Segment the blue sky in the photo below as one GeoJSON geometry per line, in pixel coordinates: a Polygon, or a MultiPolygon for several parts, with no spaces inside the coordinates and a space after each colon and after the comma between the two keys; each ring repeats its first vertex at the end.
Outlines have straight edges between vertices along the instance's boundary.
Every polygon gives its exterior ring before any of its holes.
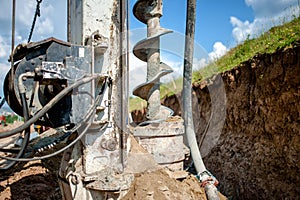
{"type": "MultiPolygon", "coordinates": [[[[232,0],[228,1],[224,0],[197,0],[196,4],[196,10],[197,14],[195,36],[195,40],[203,46],[209,52],[213,50],[213,46],[215,42],[220,41],[228,46],[231,45],[231,46],[235,45],[231,34],[233,28],[230,22],[230,17],[234,16],[238,18],[243,21],[247,20],[252,22],[254,18],[254,13],[252,7],[247,6],[243,0],[232,0]]],[[[161,26],[167,28],[171,29],[184,34],[185,32],[186,4],[186,0],[163,0],[163,15],[161,19],[161,26]]],[[[145,27],[145,25],[136,20],[131,12],[131,27],[132,29],[145,27]]],[[[131,1],[130,5],[131,9],[136,1],[131,1]]]]}
{"type": "MultiPolygon", "coordinates": [[[[195,40],[197,44],[196,49],[206,52],[208,58],[214,59],[223,55],[229,49],[244,41],[248,35],[253,37],[257,36],[268,29],[285,21],[289,21],[292,15],[299,15],[299,0],[197,0],[197,14],[195,40]]],[[[62,40],[66,40],[66,32],[67,28],[66,23],[66,0],[43,0],[41,6],[41,17],[37,21],[32,41],[38,41],[50,37],[55,37],[62,40]]],[[[5,0],[0,0],[0,6],[2,11],[0,13],[0,23],[1,27],[0,32],[0,96],[3,96],[2,83],[10,65],[7,61],[11,47],[11,1],[5,0]]],[[[163,16],[161,19],[161,26],[165,28],[174,30],[182,45],[184,40],[186,7],[186,0],[163,0],[163,16]]],[[[15,45],[22,43],[26,43],[30,29],[36,5],[36,0],[17,0],[16,31],[16,36],[15,45]]],[[[138,36],[137,38],[131,37],[131,45],[140,39],[145,37],[145,30],[146,26],[135,19],[131,13],[130,18],[130,27],[133,31],[133,36],[138,36]],[[141,32],[135,30],[143,28],[141,32]]],[[[182,60],[180,55],[183,51],[180,51],[177,56],[169,56],[165,54],[162,59],[165,59],[172,67],[176,68],[179,74],[182,67],[182,60]]],[[[135,65],[139,62],[134,56],[130,56],[132,59],[132,69],[135,69],[135,65]]],[[[135,1],[131,0],[130,3],[130,13],[135,1]]],[[[162,41],[168,41],[168,36],[163,36],[162,41]]],[[[200,59],[196,56],[198,62],[206,62],[200,59]]]]}

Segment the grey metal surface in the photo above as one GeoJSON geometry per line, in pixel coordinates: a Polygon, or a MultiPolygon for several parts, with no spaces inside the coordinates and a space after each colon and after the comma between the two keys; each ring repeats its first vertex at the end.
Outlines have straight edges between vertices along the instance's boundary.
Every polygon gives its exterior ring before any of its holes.
{"type": "Polygon", "coordinates": [[[160,78],[174,71],[172,70],[161,70],[157,75],[150,80],[142,84],[137,86],[137,87],[133,89],[133,94],[137,96],[138,96],[143,99],[148,100],[149,96],[149,94],[151,90],[158,81],[159,83],[160,78]]]}
{"type": "Polygon", "coordinates": [[[183,169],[183,161],[185,157],[185,147],[183,141],[183,136],[184,132],[183,121],[181,118],[177,117],[177,118],[173,117],[168,121],[161,121],[157,123],[152,123],[146,126],[138,126],[133,129],[133,134],[141,146],[154,156],[154,160],[159,164],[167,167],[173,170],[177,171],[183,169]]]}
{"type": "Polygon", "coordinates": [[[146,38],[140,41],[134,45],[133,50],[133,54],[141,60],[145,62],[147,62],[147,58],[149,53],[149,49],[151,49],[151,47],[152,43],[160,37],[166,34],[174,32],[171,30],[166,29],[159,27],[156,29],[156,33],[153,34],[153,35],[146,38]]]}
{"type": "MultiPolygon", "coordinates": [[[[102,0],[77,0],[73,1],[69,1],[69,39],[72,43],[85,45],[91,47],[91,65],[83,70],[91,73],[104,74],[104,73],[109,75],[107,88],[105,86],[103,100],[95,111],[94,118],[90,127],[81,142],[81,144],[73,148],[71,157],[63,163],[69,166],[64,174],[73,174],[67,178],[69,182],[73,199],[113,199],[117,199],[120,190],[129,187],[130,181],[122,172],[126,160],[126,141],[122,141],[125,137],[127,114],[126,106],[127,102],[126,86],[128,81],[126,76],[128,64],[127,45],[128,39],[126,33],[127,26],[126,9],[127,0],[114,0],[110,1],[102,0]]],[[[84,97],[89,101],[93,101],[94,94],[98,93],[102,85],[96,82],[78,89],[78,93],[86,91],[84,97]],[[87,93],[91,94],[90,98],[87,93]]],[[[81,101],[87,101],[79,98],[73,101],[78,105],[76,113],[85,111],[81,106],[81,101]]],[[[80,60],[73,60],[74,64],[80,60]]],[[[81,63],[82,67],[87,64],[81,63]]]]}
{"type": "Polygon", "coordinates": [[[129,189],[134,178],[134,174],[123,174],[117,173],[113,170],[109,168],[106,168],[106,169],[99,171],[95,174],[84,177],[84,182],[86,183],[86,187],[90,189],[104,191],[115,191],[119,192],[120,191],[129,189]]]}

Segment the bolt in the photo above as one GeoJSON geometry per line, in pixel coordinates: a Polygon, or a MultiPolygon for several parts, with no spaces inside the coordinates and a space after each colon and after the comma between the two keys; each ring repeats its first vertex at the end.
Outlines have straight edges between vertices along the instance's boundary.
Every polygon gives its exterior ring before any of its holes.
{"type": "Polygon", "coordinates": [[[116,150],[117,142],[115,140],[111,139],[109,139],[106,143],[107,150],[113,151],[116,150]]]}

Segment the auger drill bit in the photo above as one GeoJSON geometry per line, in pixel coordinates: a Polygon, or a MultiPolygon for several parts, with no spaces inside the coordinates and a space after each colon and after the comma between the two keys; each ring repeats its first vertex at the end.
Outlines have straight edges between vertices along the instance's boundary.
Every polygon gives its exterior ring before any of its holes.
{"type": "Polygon", "coordinates": [[[147,109],[146,118],[149,120],[145,123],[150,123],[154,121],[164,120],[173,114],[172,110],[166,107],[161,105],[160,100],[160,78],[174,71],[169,66],[160,61],[160,36],[173,32],[171,31],[160,27],[160,18],[162,15],[162,0],[138,0],[134,6],[133,11],[134,15],[138,20],[147,25],[147,38],[140,41],[134,46],[133,51],[134,55],[144,62],[147,62],[147,77],[146,82],[138,86],[133,90],[133,94],[147,101],[147,109]]]}

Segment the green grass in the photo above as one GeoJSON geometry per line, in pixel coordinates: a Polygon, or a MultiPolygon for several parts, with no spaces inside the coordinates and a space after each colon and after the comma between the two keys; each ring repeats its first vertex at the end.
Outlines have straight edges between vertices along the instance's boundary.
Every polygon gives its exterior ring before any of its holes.
{"type": "Polygon", "coordinates": [[[170,96],[176,94],[182,90],[183,78],[179,78],[177,79],[176,79],[168,83],[161,84],[160,89],[160,91],[161,99],[167,97],[165,96],[170,96]]]}
{"type": "MultiPolygon", "coordinates": [[[[199,70],[193,72],[193,82],[200,82],[216,74],[224,72],[238,66],[242,63],[251,59],[256,55],[261,54],[271,54],[275,52],[280,49],[289,48],[300,44],[300,19],[299,17],[283,25],[274,27],[257,38],[253,39],[247,39],[241,44],[233,48],[222,57],[205,67],[199,70]]],[[[172,82],[161,85],[161,98],[175,94],[181,91],[182,87],[182,78],[172,82]]],[[[144,108],[140,106],[146,106],[146,102],[142,103],[140,98],[131,98],[129,102],[130,106],[129,111],[144,108]]]]}
{"type": "Polygon", "coordinates": [[[299,17],[283,25],[274,27],[257,38],[253,39],[247,39],[241,44],[233,48],[222,57],[215,62],[202,69],[193,73],[193,81],[201,81],[210,77],[215,74],[227,71],[235,67],[248,60],[252,59],[255,55],[262,54],[270,54],[275,52],[280,49],[289,48],[300,43],[300,19],[299,17]]]}
{"type": "Polygon", "coordinates": [[[144,100],[138,97],[130,97],[129,102],[129,112],[131,112],[135,110],[139,110],[147,106],[147,102],[144,100]]]}

